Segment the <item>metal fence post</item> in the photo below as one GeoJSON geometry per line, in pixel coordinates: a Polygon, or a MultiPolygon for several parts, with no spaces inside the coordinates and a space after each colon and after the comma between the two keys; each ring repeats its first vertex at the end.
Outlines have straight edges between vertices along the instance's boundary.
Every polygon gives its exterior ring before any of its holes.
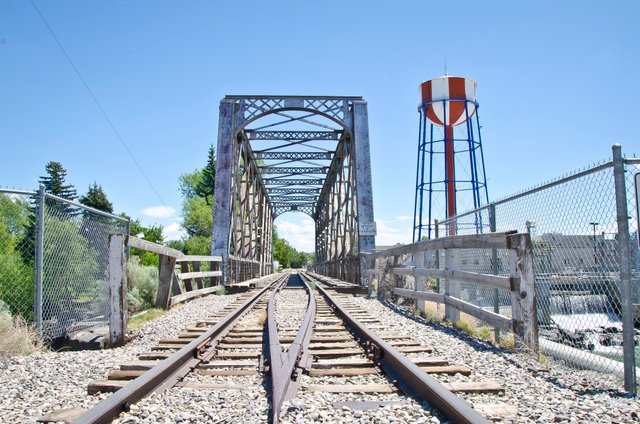
{"type": "Polygon", "coordinates": [[[44,242],[44,225],[45,203],[45,189],[43,184],[40,184],[38,189],[37,206],[36,227],[35,253],[35,296],[34,303],[36,327],[39,338],[43,338],[43,264],[44,242]]]}
{"type": "Polygon", "coordinates": [[[613,154],[614,182],[616,199],[617,233],[620,274],[620,286],[622,297],[623,343],[624,373],[625,391],[636,394],[637,390],[635,368],[633,305],[631,282],[631,264],[629,227],[624,162],[619,143],[612,146],[613,154]]]}
{"type": "MultiPolygon", "coordinates": [[[[496,213],[495,204],[489,204],[489,214],[490,232],[497,232],[496,217],[496,213]]],[[[498,275],[498,262],[497,249],[492,249],[491,254],[491,271],[493,275],[498,275]]],[[[500,310],[499,299],[499,292],[497,288],[493,288],[493,308],[495,313],[499,314],[500,310]]],[[[494,330],[494,334],[495,342],[498,343],[500,342],[500,330],[496,327],[494,330]]]]}

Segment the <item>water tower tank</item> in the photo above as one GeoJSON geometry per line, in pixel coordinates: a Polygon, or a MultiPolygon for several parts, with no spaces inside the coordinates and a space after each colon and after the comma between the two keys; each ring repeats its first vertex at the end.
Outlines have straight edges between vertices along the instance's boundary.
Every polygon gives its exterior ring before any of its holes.
{"type": "MultiPolygon", "coordinates": [[[[424,237],[432,238],[432,226],[435,219],[446,219],[447,235],[456,235],[460,224],[454,218],[461,208],[474,209],[488,203],[488,197],[481,140],[476,98],[476,81],[462,77],[443,76],[423,82],[420,86],[421,96],[421,103],[419,107],[420,121],[415,203],[414,208],[414,242],[424,237]]],[[[477,233],[482,231],[483,222],[472,223],[477,233]]]]}
{"type": "Polygon", "coordinates": [[[476,82],[471,79],[462,77],[456,77],[444,76],[439,78],[426,81],[421,84],[422,103],[427,105],[426,115],[430,122],[440,126],[456,126],[462,124],[474,115],[476,108],[475,98],[476,82]]]}

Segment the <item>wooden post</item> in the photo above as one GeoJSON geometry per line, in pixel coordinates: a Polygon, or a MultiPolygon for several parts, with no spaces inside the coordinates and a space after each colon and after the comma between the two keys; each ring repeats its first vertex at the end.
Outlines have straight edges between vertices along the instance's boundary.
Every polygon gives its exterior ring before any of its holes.
{"type": "MultiPolygon", "coordinates": [[[[415,291],[420,292],[424,292],[426,289],[426,276],[420,275],[415,275],[415,291]]],[[[415,254],[415,269],[424,268],[425,260],[425,251],[421,251],[415,254]]],[[[416,309],[420,311],[425,311],[425,299],[415,299],[415,305],[416,309]]]]}
{"type": "Polygon", "coordinates": [[[168,309],[170,305],[169,304],[175,270],[176,258],[167,255],[159,254],[159,282],[156,300],[156,307],[164,309],[168,309]]]}
{"type": "MultiPolygon", "coordinates": [[[[194,280],[195,284],[198,289],[200,289],[204,288],[204,279],[200,277],[195,277],[194,280]]],[[[198,261],[191,261],[191,266],[193,270],[193,272],[199,272],[201,271],[200,262],[198,261]]]]}
{"type": "Polygon", "coordinates": [[[531,242],[529,234],[516,234],[509,236],[509,244],[511,248],[510,257],[515,262],[511,264],[511,273],[518,277],[520,282],[515,287],[516,291],[512,295],[512,303],[513,319],[517,319],[522,321],[522,328],[518,328],[516,333],[522,337],[526,345],[536,353],[538,350],[538,336],[537,305],[535,289],[535,278],[533,268],[533,260],[531,242]]]}
{"type": "MultiPolygon", "coordinates": [[[[186,292],[192,291],[193,289],[192,279],[188,278],[183,280],[184,287],[186,292]]],[[[189,263],[190,262],[182,262],[180,263],[181,271],[182,273],[186,273],[190,272],[189,263]]],[[[194,264],[194,271],[200,271],[195,269],[195,261],[194,264]]]]}
{"type": "MultiPolygon", "coordinates": [[[[445,249],[445,270],[450,271],[459,271],[460,265],[460,257],[458,249],[445,249]]],[[[445,281],[445,295],[460,299],[461,293],[460,286],[460,282],[454,280],[450,277],[447,277],[445,281]]],[[[460,311],[447,303],[445,306],[445,318],[452,322],[456,322],[460,320],[460,311]]]]}
{"type": "MultiPolygon", "coordinates": [[[[489,204],[489,213],[490,231],[493,233],[497,231],[496,218],[496,213],[495,204],[489,204]]],[[[498,275],[498,258],[497,249],[491,249],[491,270],[493,275],[498,275]]],[[[497,288],[492,289],[493,299],[493,303],[494,311],[497,315],[500,313],[499,292],[497,288]]],[[[494,338],[497,345],[500,341],[500,329],[496,327],[494,329],[494,338]]]]}
{"type": "Polygon", "coordinates": [[[109,342],[111,347],[115,347],[124,345],[127,328],[127,312],[126,297],[127,291],[126,268],[126,259],[124,243],[125,237],[123,234],[109,234],[109,303],[110,307],[109,314],[109,342]]]}
{"type": "MultiPolygon", "coordinates": [[[[210,280],[210,285],[211,287],[215,286],[222,285],[223,278],[221,277],[212,277],[210,280]]],[[[211,270],[214,271],[221,271],[221,262],[211,262],[211,270]]]]}

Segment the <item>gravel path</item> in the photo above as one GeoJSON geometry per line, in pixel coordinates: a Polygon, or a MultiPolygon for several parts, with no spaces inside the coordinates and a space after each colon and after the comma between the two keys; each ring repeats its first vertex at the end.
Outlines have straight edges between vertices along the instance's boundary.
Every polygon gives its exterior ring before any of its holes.
{"type": "Polygon", "coordinates": [[[139,337],[124,347],[99,351],[65,352],[40,352],[27,357],[15,357],[0,362],[0,423],[34,423],[39,416],[60,409],[75,407],[89,408],[107,395],[87,396],[87,383],[96,379],[104,379],[111,369],[118,368],[120,364],[137,359],[137,354],[146,351],[161,338],[175,336],[182,330],[207,315],[220,310],[233,301],[239,295],[214,296],[191,301],[146,324],[139,332],[139,337]]]}

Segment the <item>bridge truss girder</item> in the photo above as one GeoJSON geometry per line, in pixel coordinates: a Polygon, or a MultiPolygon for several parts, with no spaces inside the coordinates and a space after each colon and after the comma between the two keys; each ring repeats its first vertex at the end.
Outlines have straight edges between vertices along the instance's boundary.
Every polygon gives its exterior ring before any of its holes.
{"type": "Polygon", "coordinates": [[[358,97],[228,96],[221,101],[218,139],[216,185],[214,196],[212,255],[223,257],[223,277],[226,284],[264,275],[273,271],[273,221],[277,216],[290,211],[305,213],[314,219],[316,231],[316,271],[329,276],[362,283],[364,262],[359,255],[375,249],[375,225],[373,217],[367,109],[365,101],[358,97]],[[323,127],[322,131],[279,130],[284,126],[293,124],[299,127],[306,125],[323,127]],[[268,116],[279,121],[251,129],[247,126],[268,116]],[[318,123],[318,115],[331,124],[318,123]]]}

